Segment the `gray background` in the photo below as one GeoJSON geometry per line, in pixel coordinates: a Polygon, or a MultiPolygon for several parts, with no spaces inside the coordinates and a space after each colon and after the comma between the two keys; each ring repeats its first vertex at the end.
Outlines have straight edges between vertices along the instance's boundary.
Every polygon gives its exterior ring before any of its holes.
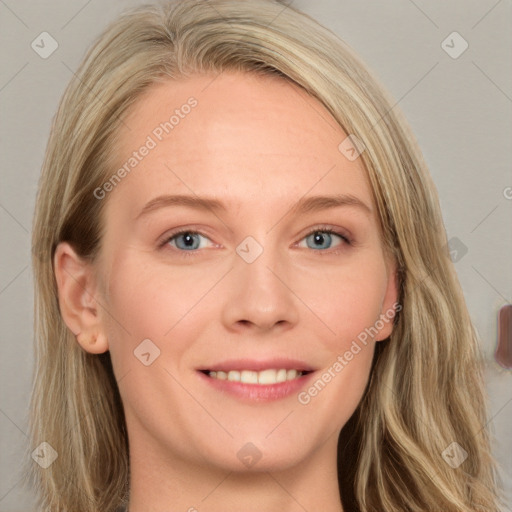
{"type": "MultiPolygon", "coordinates": [[[[494,435],[494,449],[509,498],[512,493],[512,371],[501,368],[494,360],[497,335],[497,311],[512,300],[512,242],[510,189],[512,185],[511,165],[512,55],[512,6],[510,0],[397,0],[385,1],[297,0],[293,3],[342,37],[361,56],[395,98],[413,128],[437,186],[449,238],[456,237],[468,252],[455,264],[473,321],[480,335],[487,362],[486,374],[490,408],[489,424],[494,435]],[[440,45],[455,30],[467,41],[469,48],[454,60],[440,45]]],[[[33,285],[30,263],[30,231],[38,179],[51,121],[62,93],[90,43],[112,18],[138,1],[63,0],[39,2],[0,0],[0,46],[3,59],[0,74],[1,129],[0,133],[2,181],[0,200],[1,265],[0,270],[1,351],[0,420],[0,512],[35,510],[33,495],[19,483],[22,448],[26,444],[27,414],[33,363],[33,285]],[[31,47],[31,42],[45,30],[59,43],[56,51],[44,60],[31,47]]],[[[448,40],[455,52],[461,44],[448,40]]]]}

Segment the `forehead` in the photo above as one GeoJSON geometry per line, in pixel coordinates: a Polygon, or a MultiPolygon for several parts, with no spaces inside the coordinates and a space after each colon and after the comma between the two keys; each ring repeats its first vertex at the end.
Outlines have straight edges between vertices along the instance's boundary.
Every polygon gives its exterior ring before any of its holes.
{"type": "Polygon", "coordinates": [[[160,193],[185,193],[218,197],[237,206],[250,205],[272,208],[276,204],[306,195],[330,192],[356,195],[371,205],[371,191],[361,159],[349,161],[338,147],[348,137],[321,103],[296,85],[281,78],[234,72],[224,72],[218,75],[201,75],[154,84],[141,95],[125,116],[115,149],[116,169],[124,168],[123,178],[111,194],[113,201],[121,199],[129,204],[133,215],[149,200],[160,193]]]}

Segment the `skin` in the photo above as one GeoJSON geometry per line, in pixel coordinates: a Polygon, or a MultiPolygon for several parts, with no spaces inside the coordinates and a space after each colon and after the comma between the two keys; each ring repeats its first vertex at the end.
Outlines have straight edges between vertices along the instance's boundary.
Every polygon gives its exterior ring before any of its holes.
{"type": "Polygon", "coordinates": [[[397,299],[395,268],[384,253],[372,193],[361,159],[349,161],[337,148],[347,136],[324,107],[300,88],[278,78],[226,72],[217,77],[201,76],[151,86],[136,102],[126,116],[117,151],[119,167],[173,111],[194,95],[199,104],[105,197],[105,230],[99,257],[91,264],[80,260],[67,242],[58,245],[54,261],[62,316],[84,350],[95,354],[110,351],[125,410],[130,445],[131,483],[130,512],[207,511],[315,510],[342,511],[337,481],[336,448],[339,432],[356,408],[367,385],[375,343],[390,335],[393,323],[389,321],[307,405],[300,404],[296,394],[270,402],[243,401],[211,387],[195,370],[229,358],[296,358],[312,364],[319,376],[347,351],[357,336],[393,307],[397,299]],[[187,194],[217,198],[225,203],[226,211],[201,211],[182,206],[163,207],[135,220],[145,203],[162,194],[187,194]],[[371,213],[350,205],[296,215],[290,208],[304,196],[336,194],[351,194],[370,207],[371,213]],[[250,235],[264,250],[250,265],[236,253],[236,247],[250,235]],[[160,349],[159,357],[146,367],[133,352],[147,338],[160,349]],[[194,250],[187,250],[183,235],[159,247],[176,227],[199,231],[194,250]],[[262,456],[251,468],[242,464],[236,453],[250,441],[262,456]],[[351,245],[336,235],[315,243],[314,232],[326,226],[351,237],[351,245]]]}

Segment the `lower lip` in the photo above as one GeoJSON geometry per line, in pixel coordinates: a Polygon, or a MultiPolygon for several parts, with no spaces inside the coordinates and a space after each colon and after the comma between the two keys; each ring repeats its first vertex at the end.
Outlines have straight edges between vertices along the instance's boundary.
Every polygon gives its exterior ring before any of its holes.
{"type": "Polygon", "coordinates": [[[198,372],[199,376],[208,384],[220,391],[228,393],[242,399],[250,401],[272,401],[281,399],[297,393],[311,378],[314,372],[309,373],[298,378],[292,380],[274,384],[262,385],[264,384],[248,384],[234,381],[222,380],[210,377],[202,372],[198,372]]]}

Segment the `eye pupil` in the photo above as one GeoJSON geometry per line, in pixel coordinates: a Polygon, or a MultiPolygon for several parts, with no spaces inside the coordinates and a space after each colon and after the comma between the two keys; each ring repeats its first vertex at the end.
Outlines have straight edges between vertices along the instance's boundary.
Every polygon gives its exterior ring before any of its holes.
{"type": "Polygon", "coordinates": [[[179,233],[171,238],[175,238],[177,247],[183,249],[197,249],[200,243],[197,239],[198,234],[193,232],[185,231],[186,232],[179,233]]]}
{"type": "Polygon", "coordinates": [[[313,240],[313,244],[315,244],[314,248],[318,249],[320,246],[320,249],[323,245],[326,249],[325,244],[329,244],[331,237],[331,236],[328,232],[322,231],[317,231],[310,235],[310,236],[313,240]]]}

